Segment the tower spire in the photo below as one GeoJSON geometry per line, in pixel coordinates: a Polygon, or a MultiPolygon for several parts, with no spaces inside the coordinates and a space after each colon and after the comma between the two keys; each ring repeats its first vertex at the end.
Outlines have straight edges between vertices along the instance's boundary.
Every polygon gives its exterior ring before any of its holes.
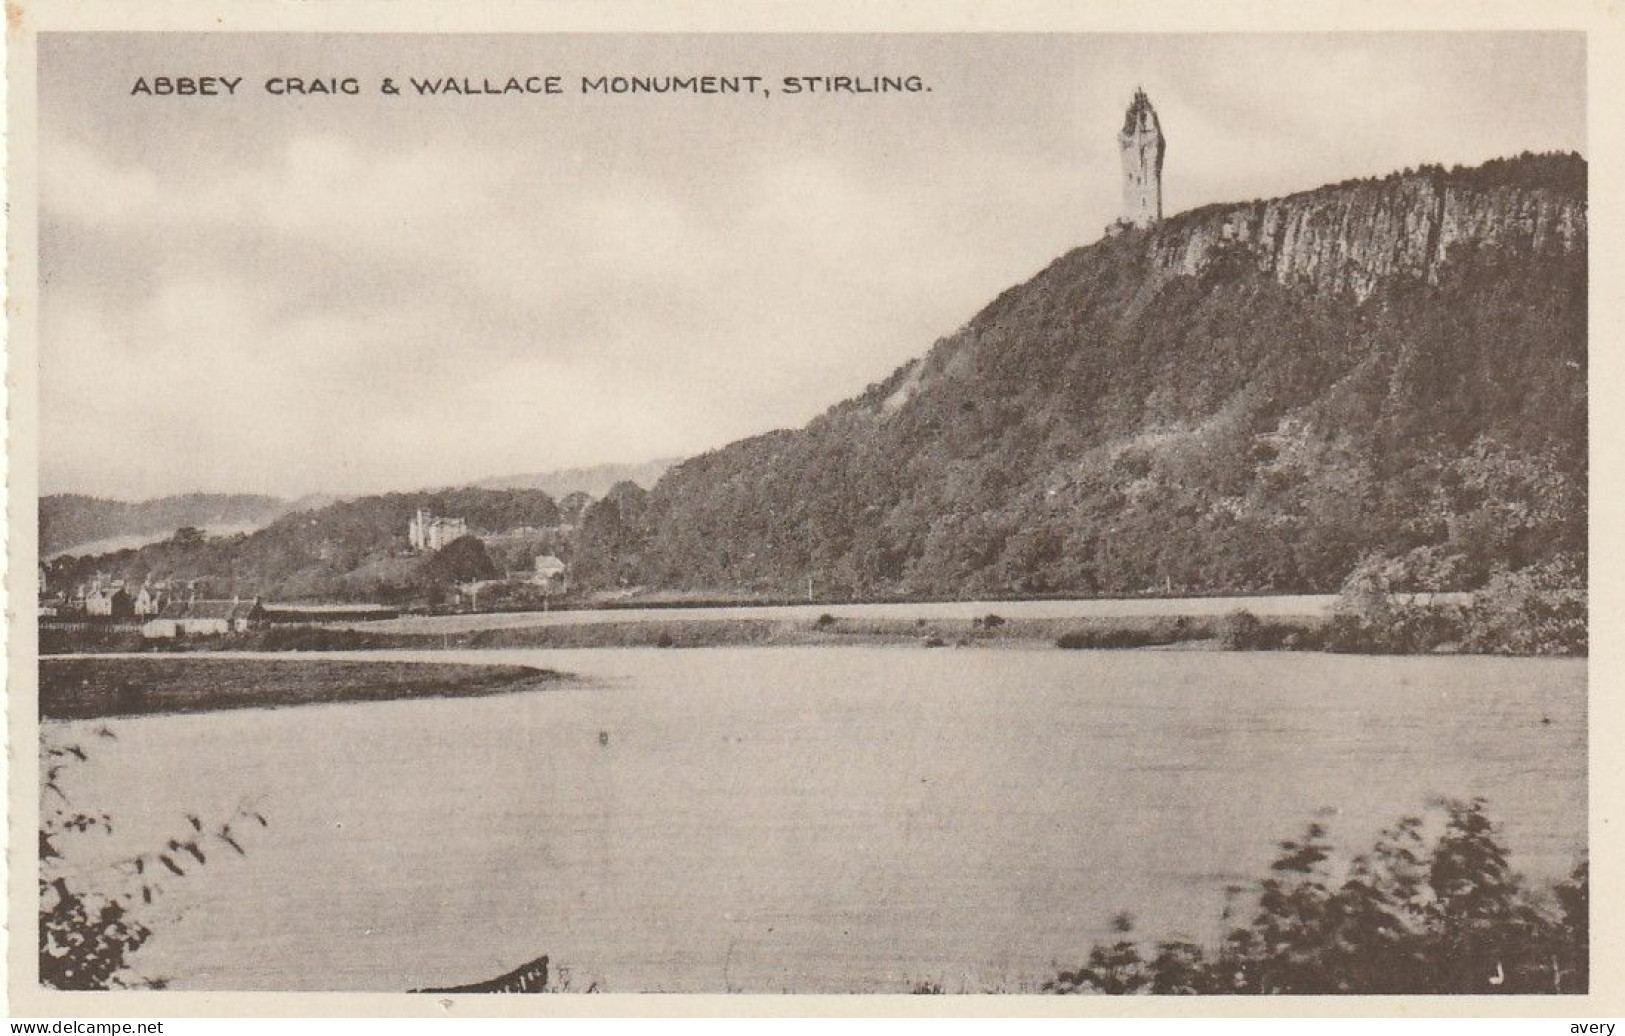
{"type": "Polygon", "coordinates": [[[1161,178],[1165,147],[1165,141],[1155,109],[1141,87],[1137,86],[1134,96],[1125,113],[1124,123],[1118,139],[1123,171],[1123,211],[1121,223],[1135,227],[1147,227],[1162,220],[1162,191],[1161,178]]]}

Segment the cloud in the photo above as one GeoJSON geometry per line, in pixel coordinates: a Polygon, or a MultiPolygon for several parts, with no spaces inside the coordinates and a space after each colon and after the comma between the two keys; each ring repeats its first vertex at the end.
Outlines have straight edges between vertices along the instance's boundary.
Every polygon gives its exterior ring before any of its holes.
{"type": "MultiPolygon", "coordinates": [[[[710,37],[701,42],[587,37],[419,40],[420,64],[546,63],[559,69],[680,63],[690,47],[713,66],[778,62],[795,71],[848,64],[920,70],[935,92],[903,98],[564,103],[291,104],[247,96],[233,107],[131,105],[118,87],[123,73],[181,53],[220,67],[308,64],[321,40],[214,37],[179,43],[110,36],[49,43],[42,58],[42,437],[45,487],[137,496],[207,487],[293,493],[409,487],[514,471],[693,452],[808,418],[926,349],[1008,286],[1101,232],[1117,205],[1115,125],[1136,78],[1149,88],[1170,134],[1169,197],[1176,207],[1277,193],[1435,158],[1449,161],[1583,139],[1572,43],[1552,38],[997,37],[710,37]]],[[[391,37],[345,39],[358,73],[400,64],[391,37]]]]}

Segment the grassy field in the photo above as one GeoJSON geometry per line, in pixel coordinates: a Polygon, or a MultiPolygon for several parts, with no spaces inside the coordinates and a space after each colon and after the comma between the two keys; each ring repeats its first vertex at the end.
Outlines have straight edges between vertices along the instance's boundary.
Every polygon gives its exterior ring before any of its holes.
{"type": "Polygon", "coordinates": [[[566,680],[561,673],[532,667],[305,659],[245,660],[171,656],[158,658],[41,659],[40,666],[40,715],[46,719],[74,719],[166,713],[188,713],[227,709],[431,697],[445,698],[483,696],[533,689],[566,680]]]}

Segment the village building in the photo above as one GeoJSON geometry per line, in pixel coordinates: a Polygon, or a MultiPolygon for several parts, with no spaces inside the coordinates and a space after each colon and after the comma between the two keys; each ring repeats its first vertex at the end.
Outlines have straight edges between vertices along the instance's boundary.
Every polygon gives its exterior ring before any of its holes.
{"type": "Polygon", "coordinates": [[[412,549],[416,551],[437,551],[459,538],[468,535],[469,529],[466,521],[461,518],[439,517],[433,515],[426,509],[419,508],[409,522],[408,537],[412,549]]]}
{"type": "Polygon", "coordinates": [[[135,617],[134,601],[130,594],[119,584],[94,587],[86,593],[84,600],[84,611],[87,616],[118,619],[135,617]]]}
{"type": "Polygon", "coordinates": [[[151,617],[159,614],[168,600],[167,591],[163,588],[144,584],[133,597],[134,615],[138,617],[151,617]]]}
{"type": "Polygon", "coordinates": [[[548,554],[535,557],[533,573],[530,581],[538,586],[567,588],[568,578],[568,566],[558,557],[548,554]]]}
{"type": "Polygon", "coordinates": [[[247,631],[262,618],[263,612],[258,598],[245,599],[234,598],[217,600],[196,599],[171,601],[155,616],[142,625],[142,636],[153,639],[200,635],[214,635],[247,631]]]}

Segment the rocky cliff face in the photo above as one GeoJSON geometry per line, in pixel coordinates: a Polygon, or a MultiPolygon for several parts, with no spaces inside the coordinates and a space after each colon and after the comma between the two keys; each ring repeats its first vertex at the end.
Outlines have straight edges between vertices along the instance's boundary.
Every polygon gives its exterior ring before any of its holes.
{"type": "Polygon", "coordinates": [[[1335,591],[1362,556],[1431,551],[1451,588],[1473,588],[1498,567],[1519,567],[1585,551],[1587,359],[1586,163],[1577,156],[1551,155],[1339,184],[1271,201],[1207,207],[1072,250],[997,298],[923,356],[807,425],[734,444],[672,468],[648,496],[647,521],[610,552],[635,559],[619,578],[651,585],[805,593],[809,580],[827,595],[1335,591]]]}
{"type": "Polygon", "coordinates": [[[1220,258],[1239,253],[1281,284],[1301,286],[1318,293],[1349,293],[1364,301],[1383,279],[1399,276],[1420,278],[1434,284],[1456,247],[1477,245],[1508,249],[1529,256],[1579,252],[1586,248],[1587,220],[1584,194],[1551,186],[1524,184],[1489,184],[1455,178],[1439,169],[1293,195],[1272,201],[1199,210],[1159,226],[1151,242],[1156,268],[1166,273],[1195,277],[1220,258]]]}

